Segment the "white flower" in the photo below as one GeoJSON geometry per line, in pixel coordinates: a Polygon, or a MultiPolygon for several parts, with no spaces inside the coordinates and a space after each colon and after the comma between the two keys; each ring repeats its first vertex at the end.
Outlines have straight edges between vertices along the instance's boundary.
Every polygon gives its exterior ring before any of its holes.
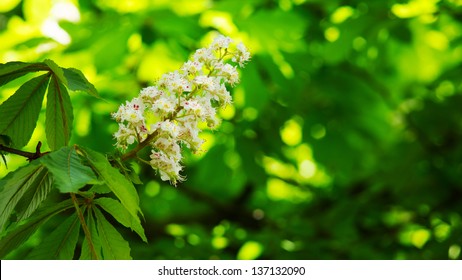
{"type": "Polygon", "coordinates": [[[221,122],[217,115],[217,107],[225,106],[233,101],[226,85],[233,86],[239,82],[239,74],[236,65],[232,65],[226,62],[230,60],[236,63],[241,67],[250,59],[250,54],[242,43],[238,44],[233,52],[228,50],[233,42],[230,38],[220,35],[212,43],[209,47],[198,49],[190,59],[179,70],[164,74],[154,86],[147,87],[141,90],[138,96],[120,106],[112,116],[119,124],[119,129],[114,135],[117,147],[123,150],[127,150],[129,146],[137,143],[143,147],[150,145],[152,149],[149,164],[158,171],[162,180],[169,180],[173,185],[185,179],[180,174],[182,167],[181,145],[185,146],[196,152],[200,150],[204,140],[199,137],[199,123],[204,122],[210,127],[215,127],[221,122]]]}
{"type": "Polygon", "coordinates": [[[216,100],[218,101],[223,105],[221,106],[225,106],[232,103],[232,99],[230,94],[225,85],[221,84],[219,88],[213,93],[216,94],[212,97],[216,100]]]}
{"type": "Polygon", "coordinates": [[[184,177],[179,174],[182,169],[181,164],[168,156],[164,152],[152,150],[152,154],[150,156],[151,160],[150,163],[153,168],[158,170],[161,176],[161,179],[165,181],[170,180],[172,184],[176,185],[177,181],[183,181],[184,177]]]}
{"type": "Polygon", "coordinates": [[[165,133],[167,134],[174,139],[176,139],[178,135],[179,131],[177,124],[169,120],[168,120],[158,123],[159,128],[165,133]]]}
{"type": "Polygon", "coordinates": [[[183,141],[182,142],[186,144],[186,146],[195,152],[200,150],[200,148],[204,142],[204,140],[199,137],[199,133],[200,131],[198,127],[197,126],[197,121],[193,119],[191,119],[182,123],[181,129],[178,138],[183,141]]]}
{"type": "Polygon", "coordinates": [[[152,103],[160,97],[164,95],[165,93],[164,91],[157,89],[159,88],[155,86],[151,86],[145,88],[140,91],[140,97],[142,101],[148,103],[152,103]]]}
{"type": "Polygon", "coordinates": [[[198,49],[193,56],[194,61],[197,61],[201,63],[207,64],[209,63],[216,58],[214,54],[212,49],[206,48],[200,48],[202,49],[198,49]]]}
{"type": "Polygon", "coordinates": [[[187,74],[191,74],[193,75],[199,73],[201,70],[202,72],[203,65],[204,64],[198,61],[187,61],[186,64],[185,62],[181,68],[181,70],[187,73],[187,74]]]}
{"type": "Polygon", "coordinates": [[[163,116],[174,112],[175,111],[176,103],[176,99],[173,98],[169,96],[165,96],[160,98],[152,104],[152,107],[153,111],[158,113],[163,116]]]}
{"type": "Polygon", "coordinates": [[[238,63],[240,67],[243,67],[245,62],[249,61],[250,59],[250,54],[247,50],[247,48],[242,44],[244,43],[240,43],[236,46],[237,50],[236,54],[232,59],[232,61],[238,63]]]}
{"type": "Polygon", "coordinates": [[[191,114],[195,116],[199,116],[202,114],[203,110],[203,109],[200,103],[196,100],[186,100],[182,102],[182,105],[187,115],[189,115],[191,114]]]}
{"type": "Polygon", "coordinates": [[[221,64],[220,66],[219,64],[219,69],[221,72],[221,76],[225,78],[228,83],[232,86],[233,86],[238,83],[239,83],[239,76],[236,65],[235,67],[229,64],[221,64]]]}
{"type": "Polygon", "coordinates": [[[205,75],[199,75],[201,76],[197,76],[193,79],[193,83],[197,86],[200,86],[205,89],[208,90],[213,90],[215,86],[215,81],[214,77],[209,77],[205,75]]]}
{"type": "Polygon", "coordinates": [[[118,131],[114,134],[114,137],[117,141],[117,147],[123,150],[127,149],[128,145],[134,144],[135,140],[134,131],[129,128],[120,122],[118,131]]]}
{"type": "Polygon", "coordinates": [[[232,43],[232,39],[228,37],[226,37],[220,34],[214,39],[211,45],[211,47],[213,50],[226,49],[228,48],[230,43],[232,43]]]}
{"type": "Polygon", "coordinates": [[[179,144],[175,141],[170,138],[164,137],[160,137],[160,138],[156,140],[156,141],[152,146],[158,150],[162,151],[166,154],[170,155],[174,160],[179,162],[181,159],[181,149],[179,144]]]}

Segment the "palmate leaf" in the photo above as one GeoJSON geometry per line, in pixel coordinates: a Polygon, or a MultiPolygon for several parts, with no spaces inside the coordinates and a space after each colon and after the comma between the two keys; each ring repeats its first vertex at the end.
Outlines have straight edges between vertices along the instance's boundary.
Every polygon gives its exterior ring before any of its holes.
{"type": "Polygon", "coordinates": [[[145,235],[144,230],[138,217],[134,217],[123,207],[121,203],[111,198],[103,197],[95,200],[95,204],[100,206],[100,207],[111,215],[120,223],[124,226],[129,228],[136,232],[142,239],[143,241],[147,242],[147,239],[145,235]]]}
{"type": "Polygon", "coordinates": [[[28,73],[32,72],[41,71],[47,71],[47,66],[43,63],[29,63],[14,61],[16,62],[9,62],[4,64],[0,64],[0,86],[1,86],[28,73]]]}
{"type": "Polygon", "coordinates": [[[68,84],[66,77],[64,76],[64,72],[62,67],[60,67],[53,61],[49,59],[46,59],[43,63],[47,65],[55,77],[64,85],[67,86],[68,84]]]}
{"type": "MultiPolygon", "coordinates": [[[[101,251],[102,249],[100,238],[98,234],[95,221],[93,216],[93,212],[92,208],[89,208],[87,212],[87,217],[86,221],[91,237],[91,242],[96,253],[96,259],[102,259],[101,251]]],[[[83,242],[82,247],[80,258],[82,260],[91,260],[95,259],[92,255],[89,242],[88,241],[86,237],[83,242]]]]}
{"type": "Polygon", "coordinates": [[[94,151],[88,148],[80,147],[79,145],[78,149],[83,152],[85,157],[103,182],[117,197],[128,212],[136,219],[141,211],[139,207],[139,199],[138,194],[133,184],[123,175],[116,168],[112,167],[106,157],[102,154],[94,151]]]}
{"type": "Polygon", "coordinates": [[[66,219],[52,232],[42,240],[40,244],[31,251],[25,259],[50,260],[68,260],[73,258],[79,236],[80,224],[77,214],[74,212],[71,216],[66,219]]]}
{"type": "Polygon", "coordinates": [[[67,80],[67,86],[70,90],[77,91],[83,91],[95,97],[99,97],[98,93],[93,84],[90,83],[85,77],[80,70],[73,68],[60,68],[63,70],[64,76],[67,80]]]}
{"type": "Polygon", "coordinates": [[[104,259],[109,260],[123,260],[132,259],[130,255],[130,249],[129,244],[113,226],[109,223],[101,212],[101,211],[94,207],[94,209],[96,216],[96,221],[98,232],[99,237],[101,241],[102,251],[104,259]]]}
{"type": "MultiPolygon", "coordinates": [[[[0,231],[2,231],[6,223],[10,217],[17,204],[30,189],[35,189],[40,188],[40,184],[42,184],[46,175],[46,171],[44,166],[39,164],[33,163],[19,169],[0,180],[0,231]]],[[[30,203],[35,205],[31,208],[38,206],[39,202],[32,199],[30,203]]]]}
{"type": "Polygon", "coordinates": [[[48,169],[44,168],[40,172],[44,174],[38,174],[36,181],[37,183],[32,185],[27,191],[18,203],[15,209],[17,221],[21,221],[27,218],[39,207],[41,203],[45,200],[52,189],[52,184],[53,182],[52,177],[49,173],[48,169]]]}
{"type": "Polygon", "coordinates": [[[0,86],[31,72],[44,71],[49,72],[25,83],[7,100],[0,107],[0,135],[5,135],[10,137],[15,147],[21,147],[27,144],[35,128],[45,92],[51,77],[47,98],[46,125],[46,134],[49,145],[52,150],[56,150],[68,144],[70,138],[73,118],[73,114],[71,102],[67,89],[86,92],[92,96],[99,97],[95,87],[85,77],[80,70],[72,68],[63,68],[59,66],[51,60],[48,59],[41,63],[10,62],[5,64],[0,64],[0,86]]]}
{"type": "Polygon", "coordinates": [[[70,139],[73,119],[73,110],[70,97],[66,88],[55,75],[53,75],[48,88],[46,114],[46,126],[45,130],[48,142],[48,144],[53,151],[67,145],[70,139]]]}
{"type": "Polygon", "coordinates": [[[72,200],[68,199],[50,207],[44,208],[35,212],[34,215],[29,218],[22,223],[16,226],[9,230],[6,234],[0,241],[0,259],[2,259],[9,253],[13,250],[17,248],[21,245],[42,225],[52,217],[57,214],[61,212],[74,207],[72,200]]]}
{"type": "Polygon", "coordinates": [[[76,192],[85,185],[97,179],[91,168],[82,164],[80,159],[74,147],[64,147],[59,150],[46,155],[40,159],[40,162],[45,165],[53,176],[55,187],[64,193],[72,192],[76,192]]]}
{"type": "Polygon", "coordinates": [[[6,135],[10,137],[13,143],[13,146],[22,147],[27,144],[35,128],[42,105],[42,102],[46,88],[47,87],[50,75],[48,74],[44,74],[25,83],[9,98],[2,104],[0,106],[0,135],[6,135]]]}

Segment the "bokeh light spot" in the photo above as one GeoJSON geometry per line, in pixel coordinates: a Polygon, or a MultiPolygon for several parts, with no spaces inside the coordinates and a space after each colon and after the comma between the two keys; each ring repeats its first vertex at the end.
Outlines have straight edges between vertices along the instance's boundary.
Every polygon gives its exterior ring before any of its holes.
{"type": "Polygon", "coordinates": [[[158,195],[160,191],[160,184],[156,181],[151,181],[146,184],[145,191],[146,195],[150,197],[154,197],[158,195]]]}
{"type": "Polygon", "coordinates": [[[338,8],[331,14],[330,19],[332,23],[339,24],[343,22],[349,18],[354,15],[355,11],[352,7],[348,6],[342,6],[338,8]]]}
{"type": "Polygon", "coordinates": [[[325,39],[330,42],[334,42],[337,41],[340,36],[340,30],[336,27],[330,27],[325,30],[324,35],[325,39]]]}
{"type": "Polygon", "coordinates": [[[282,128],[280,132],[281,137],[283,142],[288,145],[290,146],[294,146],[302,142],[302,128],[300,122],[297,117],[297,120],[293,118],[287,121],[286,122],[282,128]]]}
{"type": "Polygon", "coordinates": [[[262,254],[263,250],[263,246],[259,243],[255,241],[248,241],[240,248],[237,255],[237,259],[240,260],[252,260],[256,259],[262,254]]]}

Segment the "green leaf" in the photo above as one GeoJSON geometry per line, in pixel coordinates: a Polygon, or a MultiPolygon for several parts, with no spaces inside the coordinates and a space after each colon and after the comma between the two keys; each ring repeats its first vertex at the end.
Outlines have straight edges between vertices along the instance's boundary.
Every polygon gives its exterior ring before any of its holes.
{"type": "Polygon", "coordinates": [[[3,153],[0,152],[0,155],[4,163],[6,168],[8,168],[7,162],[5,157],[3,153]]]}
{"type": "Polygon", "coordinates": [[[9,137],[6,135],[0,135],[0,145],[9,146],[11,145],[11,141],[10,137],[9,137]]]}
{"type": "Polygon", "coordinates": [[[53,75],[48,89],[46,115],[46,126],[45,130],[49,146],[53,151],[67,145],[70,139],[73,119],[73,111],[71,101],[67,90],[63,83],[54,75],[53,75]]]}
{"type": "Polygon", "coordinates": [[[76,213],[74,213],[66,219],[52,232],[43,239],[40,244],[36,247],[28,254],[27,259],[50,260],[66,260],[73,259],[75,249],[78,241],[80,225],[78,217],[76,213]]]}
{"type": "Polygon", "coordinates": [[[65,77],[63,69],[60,67],[53,61],[49,59],[46,59],[44,62],[50,69],[53,73],[56,78],[58,78],[59,81],[66,86],[68,85],[68,83],[66,77],[65,77]]]}
{"type": "Polygon", "coordinates": [[[93,208],[95,212],[97,221],[96,220],[99,236],[101,241],[103,257],[107,260],[121,260],[132,259],[130,255],[130,249],[129,244],[113,226],[109,223],[101,212],[97,208],[93,208]]]}
{"type": "Polygon", "coordinates": [[[47,71],[49,70],[45,64],[41,63],[30,63],[20,62],[14,61],[16,62],[9,62],[4,64],[0,64],[0,86],[1,86],[28,73],[32,72],[41,71],[47,71]]]}
{"type": "MultiPolygon", "coordinates": [[[[88,211],[87,220],[86,219],[87,226],[91,235],[91,240],[96,253],[97,259],[102,259],[101,250],[102,250],[100,238],[98,234],[94,218],[92,213],[93,211],[91,207],[88,211]]],[[[81,253],[80,260],[90,260],[94,259],[92,256],[92,254],[90,249],[90,245],[87,239],[88,238],[85,238],[82,245],[82,249],[81,253]]]]}
{"type": "Polygon", "coordinates": [[[135,171],[130,163],[126,164],[123,163],[120,159],[121,158],[112,158],[113,160],[114,167],[118,168],[121,173],[129,180],[134,184],[138,184],[137,185],[143,184],[138,175],[135,171]]]}
{"type": "Polygon", "coordinates": [[[49,74],[46,74],[32,79],[24,84],[9,98],[0,106],[0,134],[9,135],[15,147],[21,147],[27,144],[30,139],[37,122],[46,88],[49,80],[49,74]]]}
{"type": "Polygon", "coordinates": [[[92,84],[88,81],[80,70],[73,68],[62,68],[63,70],[64,75],[67,80],[67,85],[70,90],[77,91],[83,91],[95,97],[99,97],[99,96],[96,89],[93,84],[92,84]]]}
{"type": "Polygon", "coordinates": [[[17,221],[21,221],[29,217],[40,205],[46,198],[52,189],[52,184],[53,182],[48,170],[46,168],[42,168],[35,181],[27,191],[18,203],[15,210],[16,210],[17,221]]]}
{"type": "Polygon", "coordinates": [[[116,196],[127,210],[134,218],[138,217],[138,212],[141,212],[139,205],[139,199],[138,194],[133,184],[115,168],[111,166],[111,165],[105,156],[88,148],[78,147],[85,155],[89,162],[101,179],[116,196]]]}
{"type": "Polygon", "coordinates": [[[111,198],[103,197],[95,200],[95,204],[99,205],[100,207],[111,215],[120,223],[124,226],[130,228],[134,231],[141,237],[143,241],[147,242],[147,239],[145,235],[144,230],[138,217],[134,217],[123,207],[121,203],[111,198]]]}
{"type": "Polygon", "coordinates": [[[55,185],[62,193],[72,192],[76,192],[82,187],[96,179],[95,175],[90,167],[83,165],[74,147],[64,147],[59,150],[46,155],[39,160],[48,168],[48,169],[53,176],[55,185]]]}
{"type": "Polygon", "coordinates": [[[19,225],[16,226],[7,232],[5,236],[0,240],[0,259],[2,259],[9,253],[20,246],[22,244],[42,225],[52,217],[57,214],[73,207],[73,203],[71,199],[64,201],[50,207],[44,207],[38,211],[31,217],[19,225]]]}
{"type": "Polygon", "coordinates": [[[32,189],[36,188],[42,181],[44,174],[42,171],[45,169],[44,166],[37,164],[30,164],[11,173],[0,181],[0,230],[1,232],[12,213],[18,203],[27,191],[32,188],[32,189]]]}
{"type": "Polygon", "coordinates": [[[89,190],[89,192],[92,192],[100,194],[107,194],[112,192],[111,189],[109,189],[107,185],[103,184],[94,184],[89,190]]]}

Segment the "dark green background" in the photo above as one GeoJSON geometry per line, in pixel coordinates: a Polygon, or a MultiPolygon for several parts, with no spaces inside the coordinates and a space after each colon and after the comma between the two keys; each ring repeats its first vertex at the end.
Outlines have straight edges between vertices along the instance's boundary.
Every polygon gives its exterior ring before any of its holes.
{"type": "MultiPolygon", "coordinates": [[[[218,130],[204,133],[207,142],[202,153],[191,155],[186,150],[185,169],[186,181],[176,188],[160,181],[154,170],[146,166],[137,167],[145,184],[138,186],[149,244],[145,244],[134,234],[123,228],[119,229],[131,243],[132,256],[137,259],[459,259],[462,243],[462,144],[462,67],[462,0],[366,1],[279,0],[225,1],[109,1],[66,1],[75,4],[59,9],[46,0],[6,1],[0,5],[0,61],[41,61],[50,57],[60,66],[79,68],[93,82],[104,100],[99,100],[84,94],[72,94],[75,118],[72,141],[103,152],[114,150],[112,135],[118,126],[109,116],[122,102],[135,96],[141,88],[150,85],[164,73],[178,68],[195,49],[209,42],[216,30],[246,44],[252,53],[252,60],[242,72],[242,83],[233,89],[234,105],[221,112],[225,120],[218,130]],[[51,30],[52,22],[59,23],[62,31],[51,30]]],[[[11,257],[20,258],[54,227],[53,220],[11,257]]],[[[0,165],[1,176],[25,163],[23,158],[9,156],[9,170],[0,165]]],[[[45,140],[41,123],[27,149],[33,150],[38,140],[45,140]]],[[[5,100],[22,81],[17,81],[0,92],[0,101],[5,100]]]]}

